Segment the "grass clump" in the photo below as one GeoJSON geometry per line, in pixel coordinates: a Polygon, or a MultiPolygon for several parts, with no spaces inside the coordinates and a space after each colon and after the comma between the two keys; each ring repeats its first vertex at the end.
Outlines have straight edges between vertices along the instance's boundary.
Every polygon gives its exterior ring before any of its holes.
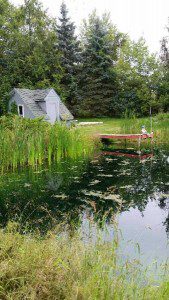
{"type": "Polygon", "coordinates": [[[16,116],[12,117],[0,117],[0,134],[1,138],[0,151],[0,161],[1,169],[15,168],[26,165],[34,166],[39,165],[46,161],[51,164],[52,160],[59,160],[62,158],[70,158],[75,159],[79,157],[83,157],[90,156],[94,151],[96,144],[94,139],[82,131],[81,129],[75,128],[68,129],[65,124],[59,124],[51,125],[40,119],[32,120],[25,119],[16,116]]]}
{"type": "Polygon", "coordinates": [[[82,299],[86,300],[101,299],[144,299],[148,300],[161,299],[168,299],[169,291],[169,282],[166,277],[157,285],[157,281],[149,280],[137,262],[131,262],[119,263],[117,259],[117,252],[118,243],[116,238],[111,242],[102,242],[98,239],[97,243],[84,243],[79,235],[73,236],[64,235],[60,236],[53,232],[49,233],[43,240],[40,236],[22,235],[17,231],[17,224],[9,223],[5,230],[0,230],[0,299],[42,299],[82,299]]]}
{"type": "MultiPolygon", "coordinates": [[[[133,116],[122,118],[105,118],[83,119],[80,121],[90,121],[99,122],[103,122],[103,124],[96,126],[89,126],[84,128],[84,131],[89,134],[103,133],[112,134],[122,133],[126,134],[135,133],[141,133],[141,125],[145,125],[146,129],[150,134],[151,130],[151,122],[150,117],[142,118],[138,118],[134,115],[131,115],[133,116]]],[[[153,145],[156,147],[161,148],[168,148],[169,146],[168,135],[169,137],[169,114],[167,113],[163,113],[152,117],[152,129],[154,133],[154,141],[153,145]]],[[[142,141],[142,144],[150,146],[149,144],[150,144],[148,140],[144,140],[146,141],[142,141]]],[[[129,144],[133,144],[133,141],[128,140],[127,143],[129,144]]],[[[138,143],[134,141],[135,142],[137,148],[138,144],[138,143]]]]}

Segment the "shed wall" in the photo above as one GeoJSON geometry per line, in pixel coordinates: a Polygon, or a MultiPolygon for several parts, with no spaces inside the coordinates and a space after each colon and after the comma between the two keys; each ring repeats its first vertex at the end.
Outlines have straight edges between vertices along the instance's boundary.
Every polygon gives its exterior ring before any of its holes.
{"type": "Polygon", "coordinates": [[[15,102],[17,105],[23,105],[24,109],[24,116],[25,118],[29,118],[31,119],[35,118],[31,111],[30,110],[26,105],[23,100],[19,97],[19,95],[15,93],[12,97],[9,102],[9,112],[11,108],[11,104],[15,102]]]}
{"type": "Polygon", "coordinates": [[[49,117],[52,124],[54,124],[56,120],[57,121],[60,121],[59,112],[59,107],[60,97],[56,94],[54,90],[52,89],[49,93],[45,99],[46,103],[46,110],[47,114],[49,117]]]}

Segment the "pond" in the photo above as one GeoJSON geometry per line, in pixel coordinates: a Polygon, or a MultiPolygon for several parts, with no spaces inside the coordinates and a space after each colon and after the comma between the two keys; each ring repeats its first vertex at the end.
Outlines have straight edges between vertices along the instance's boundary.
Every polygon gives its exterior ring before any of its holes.
{"type": "Polygon", "coordinates": [[[124,257],[141,258],[145,262],[149,262],[156,258],[159,262],[166,260],[168,256],[169,225],[169,154],[165,151],[157,151],[141,156],[134,152],[121,150],[114,151],[105,151],[94,157],[92,161],[87,161],[81,160],[77,162],[65,161],[58,164],[53,164],[50,168],[45,166],[34,170],[27,168],[1,175],[0,180],[0,223],[3,227],[11,220],[17,220],[21,225],[23,231],[30,231],[39,230],[43,235],[59,223],[61,231],[74,232],[78,230],[86,237],[91,236],[94,240],[96,231],[98,227],[102,229],[102,238],[109,241],[113,240],[114,232],[114,224],[116,220],[118,228],[122,253],[124,257]]]}

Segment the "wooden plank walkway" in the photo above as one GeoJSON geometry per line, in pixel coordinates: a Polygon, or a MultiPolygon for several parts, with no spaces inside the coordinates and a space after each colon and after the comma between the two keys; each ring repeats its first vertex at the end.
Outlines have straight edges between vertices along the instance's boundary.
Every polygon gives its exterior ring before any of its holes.
{"type": "Polygon", "coordinates": [[[98,136],[102,139],[138,139],[136,140],[151,138],[149,139],[153,139],[154,135],[153,133],[149,134],[98,134],[98,136]]]}
{"type": "Polygon", "coordinates": [[[104,123],[102,122],[81,122],[77,123],[77,126],[90,126],[97,125],[101,125],[104,123]]]}

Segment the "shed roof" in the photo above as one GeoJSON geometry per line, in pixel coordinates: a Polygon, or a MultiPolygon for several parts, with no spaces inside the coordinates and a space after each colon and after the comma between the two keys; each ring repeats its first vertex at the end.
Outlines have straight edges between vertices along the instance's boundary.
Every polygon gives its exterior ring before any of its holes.
{"type": "MultiPolygon", "coordinates": [[[[39,89],[35,90],[25,89],[16,88],[12,91],[19,93],[18,94],[28,107],[35,117],[44,117],[45,120],[49,120],[49,119],[48,115],[44,112],[38,103],[38,102],[45,101],[46,96],[47,96],[52,89],[39,89]]],[[[59,97],[59,110],[60,118],[63,120],[70,120],[74,119],[73,115],[72,115],[63,102],[62,102],[59,97]]]]}

